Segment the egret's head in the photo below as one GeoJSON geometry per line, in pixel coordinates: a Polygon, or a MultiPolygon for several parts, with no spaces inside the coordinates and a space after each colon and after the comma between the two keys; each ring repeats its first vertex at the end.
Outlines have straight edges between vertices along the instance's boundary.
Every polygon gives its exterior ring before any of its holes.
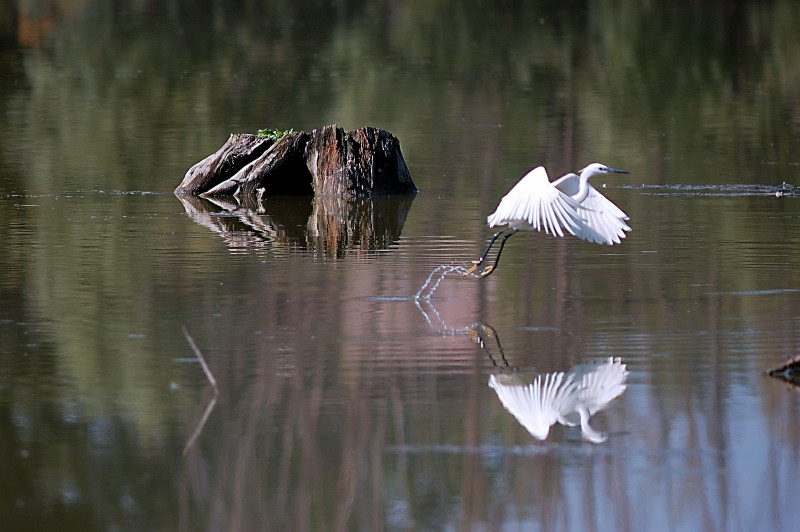
{"type": "Polygon", "coordinates": [[[590,178],[596,175],[608,173],[628,173],[627,171],[613,168],[607,166],[600,163],[593,163],[588,165],[580,171],[580,175],[585,177],[590,178]]]}

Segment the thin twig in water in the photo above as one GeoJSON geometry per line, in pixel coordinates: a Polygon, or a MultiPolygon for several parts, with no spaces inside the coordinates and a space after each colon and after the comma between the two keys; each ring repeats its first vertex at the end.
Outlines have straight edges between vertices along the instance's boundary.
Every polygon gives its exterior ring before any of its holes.
{"type": "Polygon", "coordinates": [[[213,390],[213,395],[206,408],[199,422],[186,444],[183,451],[183,456],[185,456],[194,444],[202,431],[207,421],[217,402],[219,395],[219,388],[217,382],[207,364],[204,357],[191,336],[185,326],[182,328],[184,335],[198,360],[213,390]]]}

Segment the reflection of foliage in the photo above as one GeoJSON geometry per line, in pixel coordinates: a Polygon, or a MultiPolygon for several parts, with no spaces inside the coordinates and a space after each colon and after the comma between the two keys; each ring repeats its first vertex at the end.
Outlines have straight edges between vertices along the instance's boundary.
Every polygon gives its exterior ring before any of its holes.
{"type": "MultiPolygon", "coordinates": [[[[456,2],[417,2],[304,6],[282,2],[234,4],[201,9],[178,3],[161,11],[146,4],[129,6],[123,16],[105,2],[65,8],[46,43],[47,53],[33,54],[25,66],[33,88],[30,117],[62,116],[31,134],[39,140],[33,178],[46,187],[51,177],[80,175],[88,162],[123,177],[126,163],[135,164],[134,175],[153,176],[162,173],[144,166],[159,158],[124,159],[119,150],[150,138],[194,124],[191,142],[177,152],[154,153],[177,172],[220,143],[220,131],[249,130],[265,116],[309,130],[331,122],[354,127],[372,123],[385,126],[401,139],[409,162],[437,159],[460,147],[469,157],[487,159],[510,181],[534,160],[564,170],[597,159],[651,170],[643,182],[672,181],[677,173],[668,159],[701,143],[709,151],[682,164],[696,171],[679,179],[692,182],[712,180],[736,159],[776,161],[784,169],[800,124],[797,95],[800,91],[799,40],[794,2],[736,3],[722,9],[702,3],[677,7],[667,3],[591,3],[555,10],[515,3],[506,7],[465,6],[456,2]],[[469,149],[476,124],[503,124],[473,140],[480,149],[469,149]],[[120,127],[154,115],[160,119],[146,128],[120,127]],[[63,138],[73,138],[68,150],[63,151],[63,138]],[[92,11],[91,18],[72,11],[92,11]],[[108,144],[97,150],[97,138],[108,144]],[[53,157],[40,157],[43,147],[53,157]],[[454,131],[437,135],[443,126],[454,131]],[[49,165],[58,159],[60,171],[49,165]],[[111,121],[108,108],[117,109],[111,121]]],[[[751,172],[747,180],[770,179],[751,172]]],[[[499,194],[509,183],[503,180],[494,191],[499,194]]],[[[129,186],[149,188],[149,182],[129,186]]]]}

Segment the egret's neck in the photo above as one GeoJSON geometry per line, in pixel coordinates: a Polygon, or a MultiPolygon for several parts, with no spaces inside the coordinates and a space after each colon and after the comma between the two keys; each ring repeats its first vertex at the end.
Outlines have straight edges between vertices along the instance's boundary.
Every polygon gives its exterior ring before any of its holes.
{"type": "Polygon", "coordinates": [[[582,434],[585,438],[594,443],[601,443],[607,440],[607,435],[592,428],[589,423],[590,415],[585,407],[579,407],[578,410],[580,417],[580,421],[582,434]]]}
{"type": "Polygon", "coordinates": [[[580,179],[579,188],[578,192],[574,195],[572,197],[576,202],[581,203],[585,200],[589,192],[588,181],[591,175],[585,171],[580,174],[580,179]]]}

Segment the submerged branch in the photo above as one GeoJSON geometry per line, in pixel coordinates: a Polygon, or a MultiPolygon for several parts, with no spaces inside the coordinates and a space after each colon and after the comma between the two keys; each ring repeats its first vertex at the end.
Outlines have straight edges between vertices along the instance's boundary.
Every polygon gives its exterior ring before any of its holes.
{"type": "Polygon", "coordinates": [[[187,454],[201,433],[207,421],[217,402],[219,395],[219,388],[216,380],[206,362],[204,357],[191,336],[185,326],[182,329],[186,339],[200,363],[205,375],[213,390],[213,396],[206,407],[202,416],[187,442],[183,451],[183,457],[187,454]]]}

